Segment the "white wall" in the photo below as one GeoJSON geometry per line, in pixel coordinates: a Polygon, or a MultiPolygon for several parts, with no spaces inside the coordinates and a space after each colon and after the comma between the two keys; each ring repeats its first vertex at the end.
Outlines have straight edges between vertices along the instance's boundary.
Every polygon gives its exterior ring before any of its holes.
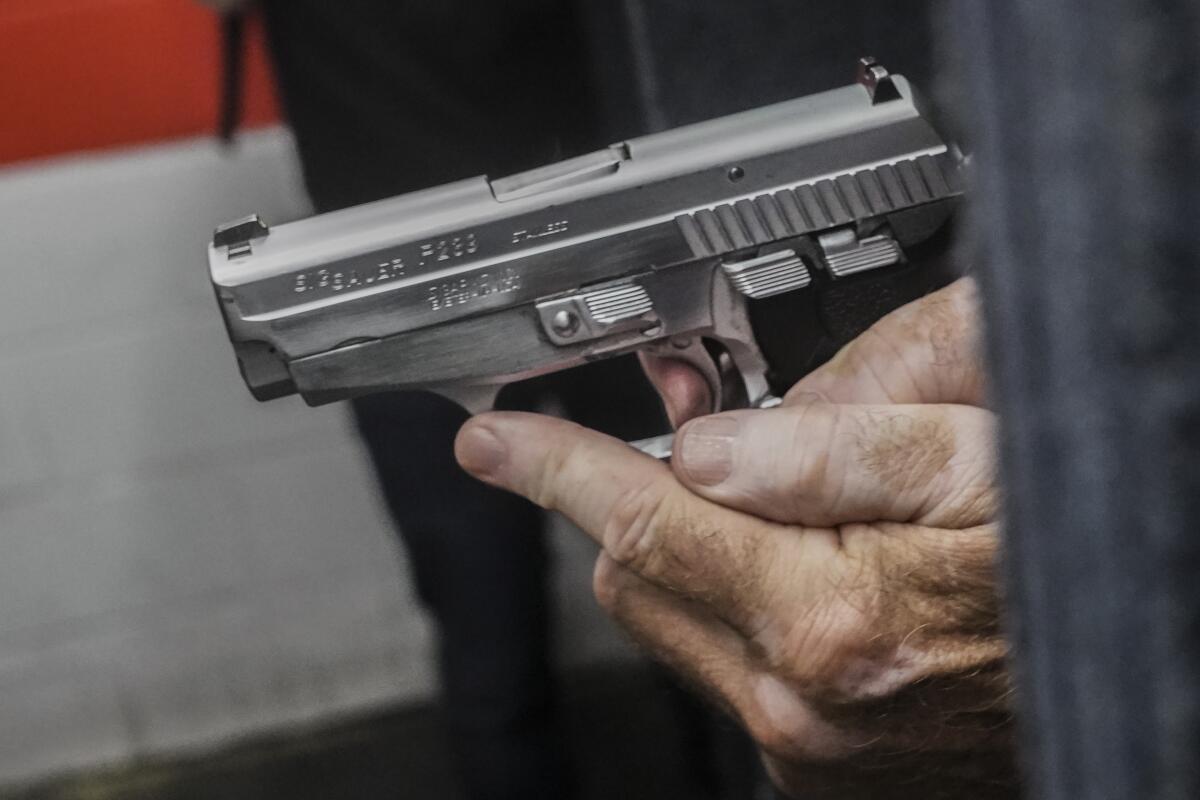
{"type": "MultiPolygon", "coordinates": [[[[206,278],[204,246],[214,224],[257,211],[273,224],[307,213],[290,138],[279,129],[249,136],[232,156],[206,141],[0,170],[0,507],[0,782],[167,751],[201,748],[229,737],[368,708],[375,704],[428,697],[435,683],[429,668],[430,632],[406,586],[406,571],[341,408],[310,409],[294,398],[259,406],[242,386],[206,278]]],[[[590,548],[579,536],[559,535],[565,650],[578,660],[623,654],[618,637],[596,614],[587,595],[590,548]]]]}

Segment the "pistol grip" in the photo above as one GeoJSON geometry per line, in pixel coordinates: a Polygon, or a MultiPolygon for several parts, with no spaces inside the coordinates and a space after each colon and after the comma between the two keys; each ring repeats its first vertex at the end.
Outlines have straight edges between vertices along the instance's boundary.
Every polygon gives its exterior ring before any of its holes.
{"type": "Polygon", "coordinates": [[[767,378],[773,393],[781,397],[799,380],[829,360],[843,347],[888,313],[948,284],[960,276],[952,260],[953,235],[949,225],[929,241],[906,251],[907,263],[900,267],[839,279],[832,278],[827,274],[818,274],[809,288],[749,303],[749,314],[755,338],[770,367],[767,378]]]}

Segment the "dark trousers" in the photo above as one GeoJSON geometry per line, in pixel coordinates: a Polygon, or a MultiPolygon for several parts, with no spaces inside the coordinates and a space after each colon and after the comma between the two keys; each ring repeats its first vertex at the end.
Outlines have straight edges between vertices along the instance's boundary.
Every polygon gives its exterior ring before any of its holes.
{"type": "MultiPolygon", "coordinates": [[[[462,472],[452,458],[452,439],[467,416],[458,406],[430,393],[383,394],[354,401],[354,412],[389,507],[409,554],[418,594],[439,625],[439,670],[452,745],[460,775],[472,798],[496,797],[557,798],[569,796],[569,783],[555,725],[555,695],[547,582],[548,559],[541,510],[516,496],[481,485],[462,472]]],[[[627,360],[583,367],[564,381],[536,381],[501,394],[499,406],[529,409],[546,391],[553,391],[572,417],[630,439],[657,433],[665,424],[635,361],[627,360]],[[614,400],[614,391],[620,392],[619,405],[642,409],[617,421],[603,419],[603,400],[614,400]]]]}
{"type": "MultiPolygon", "coordinates": [[[[577,29],[567,3],[545,0],[498,3],[444,0],[435,3],[392,0],[268,0],[265,5],[270,40],[286,111],[295,132],[309,190],[317,209],[326,211],[481,173],[498,176],[602,144],[587,139],[592,112],[577,29]]],[[[454,462],[451,441],[467,415],[455,405],[433,394],[407,393],[370,396],[353,402],[353,411],[390,510],[408,551],[419,596],[437,622],[443,699],[459,775],[470,798],[557,798],[568,796],[568,781],[555,730],[546,550],[541,512],[525,501],[473,481],[454,462]]],[[[575,419],[626,438],[648,436],[665,429],[661,407],[633,361],[625,359],[514,387],[501,395],[507,408],[532,408],[544,395],[555,394],[575,419]]]]}

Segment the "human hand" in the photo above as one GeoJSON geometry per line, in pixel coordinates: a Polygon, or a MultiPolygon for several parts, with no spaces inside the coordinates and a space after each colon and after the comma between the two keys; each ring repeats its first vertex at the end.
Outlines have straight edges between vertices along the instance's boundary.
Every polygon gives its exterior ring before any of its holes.
{"type": "MultiPolygon", "coordinates": [[[[732,412],[695,420],[680,430],[673,465],[663,465],[614,440],[559,420],[523,414],[488,414],[468,422],[455,445],[460,462],[472,474],[567,515],[602,544],[593,586],[602,605],[657,657],[676,669],[741,720],[761,747],[776,783],[807,798],[1007,797],[1014,793],[1005,655],[993,574],[996,545],[992,414],[982,407],[982,376],[973,341],[977,327],[971,284],[961,282],[889,316],[795,388],[778,410],[732,412]]],[[[676,371],[667,396],[687,408],[691,379],[676,371]]]]}

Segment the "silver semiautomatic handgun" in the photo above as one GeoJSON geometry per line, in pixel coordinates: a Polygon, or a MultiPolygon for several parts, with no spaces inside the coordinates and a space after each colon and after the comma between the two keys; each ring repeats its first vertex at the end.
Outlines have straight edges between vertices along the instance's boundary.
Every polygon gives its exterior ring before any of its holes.
{"type": "Polygon", "coordinates": [[[382,390],[437,390],[476,412],[488,408],[503,384],[638,350],[689,361],[706,377],[719,407],[766,405],[886,312],[948,282],[946,230],[963,193],[962,156],[934,128],[918,95],[904,78],[862,58],[855,85],[619,143],[596,152],[500,179],[479,177],[270,228],[255,216],[219,228],[209,249],[210,273],[245,382],[260,401],[297,393],[313,406],[382,390]]]}

